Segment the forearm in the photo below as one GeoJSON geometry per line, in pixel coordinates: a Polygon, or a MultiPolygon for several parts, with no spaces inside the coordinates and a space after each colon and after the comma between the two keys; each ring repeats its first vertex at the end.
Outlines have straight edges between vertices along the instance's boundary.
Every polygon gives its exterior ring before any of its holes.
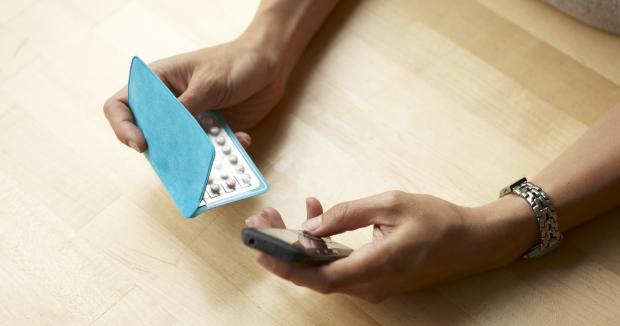
{"type": "Polygon", "coordinates": [[[263,0],[260,5],[253,20],[240,39],[257,48],[272,58],[279,74],[288,75],[295,65],[304,49],[323,22],[338,2],[337,0],[322,0],[318,1],[308,0],[263,0]]]}
{"type": "MultiPolygon", "coordinates": [[[[531,180],[548,193],[557,212],[560,231],[565,231],[581,224],[599,215],[604,212],[620,205],[620,103],[592,126],[586,133],[531,180]]],[[[488,242],[505,244],[505,250],[498,250],[497,257],[502,264],[518,257],[530,247],[539,241],[538,225],[534,217],[532,209],[522,197],[510,195],[473,210],[488,221],[490,237],[488,242]]]]}
{"type": "Polygon", "coordinates": [[[581,138],[537,175],[533,181],[541,186],[549,195],[557,210],[560,230],[564,231],[579,225],[596,216],[620,204],[620,104],[611,110],[590,128],[581,138]]]}

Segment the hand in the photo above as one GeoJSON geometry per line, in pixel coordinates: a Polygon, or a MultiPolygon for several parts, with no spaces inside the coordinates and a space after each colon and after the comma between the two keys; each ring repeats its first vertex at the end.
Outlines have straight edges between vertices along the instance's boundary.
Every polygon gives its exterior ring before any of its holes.
{"type": "MultiPolygon", "coordinates": [[[[191,113],[195,115],[207,109],[223,109],[223,115],[234,130],[247,130],[255,125],[268,114],[283,95],[286,79],[278,70],[270,52],[257,46],[252,46],[253,42],[241,39],[232,42],[175,56],[154,62],[150,66],[191,113]]],[[[139,152],[145,151],[147,146],[143,133],[135,126],[133,116],[128,107],[127,90],[126,86],[107,100],[104,106],[105,115],[119,140],[139,152]]],[[[251,139],[247,133],[237,131],[236,135],[246,148],[250,143],[251,139]]]]}
{"type": "MultiPolygon", "coordinates": [[[[352,255],[323,266],[302,266],[285,263],[262,253],[257,260],[264,268],[283,278],[322,293],[341,292],[373,302],[378,302],[390,296],[441,281],[505,265],[516,259],[535,241],[536,223],[526,203],[515,196],[505,197],[489,205],[478,208],[462,207],[431,196],[392,191],[380,195],[338,204],[323,214],[319,201],[310,197],[306,203],[308,218],[304,223],[304,228],[314,235],[324,237],[374,224],[373,241],[354,251],[352,255]],[[502,212],[515,212],[508,215],[502,212]]],[[[265,208],[258,214],[247,218],[246,225],[254,227],[285,227],[279,214],[274,208],[265,208]]]]}

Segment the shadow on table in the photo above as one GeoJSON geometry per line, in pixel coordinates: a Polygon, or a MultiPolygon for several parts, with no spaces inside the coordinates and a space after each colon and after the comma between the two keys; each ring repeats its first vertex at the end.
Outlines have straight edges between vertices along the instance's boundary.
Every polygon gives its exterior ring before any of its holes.
{"type": "Polygon", "coordinates": [[[300,109],[300,104],[305,94],[307,85],[315,73],[315,68],[330,50],[333,41],[338,37],[362,1],[342,1],[334,10],[314,37],[304,52],[292,73],[285,95],[281,101],[268,116],[265,120],[252,130],[253,137],[255,141],[249,150],[264,173],[269,174],[275,164],[269,160],[276,158],[275,154],[287,136],[291,123],[291,119],[295,112],[300,109]]]}

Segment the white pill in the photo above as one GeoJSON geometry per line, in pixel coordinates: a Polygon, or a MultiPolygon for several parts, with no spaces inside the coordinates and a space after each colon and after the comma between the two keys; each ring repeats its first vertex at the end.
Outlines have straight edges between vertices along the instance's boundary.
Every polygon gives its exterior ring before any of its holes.
{"type": "Polygon", "coordinates": [[[224,145],[226,143],[226,139],[222,136],[218,136],[216,139],[216,143],[219,145],[224,145]]]}
{"type": "Polygon", "coordinates": [[[220,191],[220,186],[217,184],[212,184],[211,183],[210,188],[213,193],[219,193],[220,191]]]}
{"type": "Polygon", "coordinates": [[[226,181],[227,186],[231,188],[235,188],[236,183],[234,179],[230,179],[226,181]]]}
{"type": "Polygon", "coordinates": [[[227,174],[229,173],[223,172],[220,174],[220,178],[224,180],[228,179],[229,175],[227,174]]]}
{"type": "Polygon", "coordinates": [[[216,126],[214,126],[210,128],[209,131],[212,135],[218,135],[220,132],[220,128],[216,126]]]}
{"type": "Polygon", "coordinates": [[[235,164],[237,164],[238,160],[237,156],[233,154],[234,155],[230,155],[229,160],[230,163],[234,165],[235,164]]]}
{"type": "Polygon", "coordinates": [[[246,170],[245,169],[244,165],[240,165],[236,166],[236,170],[240,173],[242,173],[246,170]]]}
{"type": "Polygon", "coordinates": [[[222,152],[226,155],[230,154],[231,152],[231,147],[227,145],[224,145],[222,148],[222,152]]]}
{"type": "Polygon", "coordinates": [[[246,174],[242,174],[244,175],[241,175],[241,181],[245,184],[250,184],[251,180],[251,179],[250,175],[246,174]]]}

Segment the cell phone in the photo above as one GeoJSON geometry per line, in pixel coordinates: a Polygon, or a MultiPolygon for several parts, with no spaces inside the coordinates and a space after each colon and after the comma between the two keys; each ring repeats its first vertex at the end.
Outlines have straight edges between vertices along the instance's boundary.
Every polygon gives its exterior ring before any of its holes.
{"type": "Polygon", "coordinates": [[[352,253],[353,249],[329,239],[317,237],[300,230],[269,228],[244,228],[241,233],[243,242],[248,246],[258,250],[287,263],[307,264],[311,265],[324,264],[346,257],[352,253]]]}

